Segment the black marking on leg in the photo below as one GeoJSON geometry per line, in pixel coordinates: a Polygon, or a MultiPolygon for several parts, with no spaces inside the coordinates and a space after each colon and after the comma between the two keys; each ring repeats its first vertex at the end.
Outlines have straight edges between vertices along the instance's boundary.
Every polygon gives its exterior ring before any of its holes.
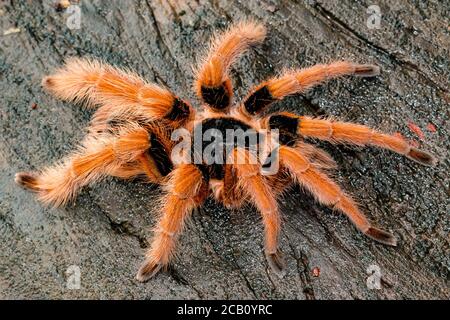
{"type": "Polygon", "coordinates": [[[165,116],[165,118],[172,121],[176,121],[183,120],[188,118],[190,114],[190,108],[188,104],[182,100],[178,98],[175,98],[171,111],[165,116]]]}
{"type": "Polygon", "coordinates": [[[293,146],[297,142],[299,138],[298,132],[298,126],[300,121],[298,117],[293,117],[280,114],[276,114],[269,117],[269,129],[279,129],[279,141],[281,145],[293,146]]]}
{"type": "Polygon", "coordinates": [[[369,228],[365,233],[366,235],[375,240],[383,244],[391,246],[397,246],[397,240],[394,235],[386,231],[373,227],[369,227],[369,228]]]}
{"type": "Polygon", "coordinates": [[[149,265],[147,261],[145,261],[140,267],[136,276],[136,280],[140,282],[145,282],[152,278],[153,277],[162,269],[163,265],[161,264],[149,265]]]}
{"type": "Polygon", "coordinates": [[[407,157],[423,165],[429,166],[433,166],[437,164],[437,159],[431,154],[422,150],[412,147],[411,148],[409,152],[408,151],[407,157]]]}
{"type": "Polygon", "coordinates": [[[203,101],[210,106],[215,109],[219,110],[226,109],[230,104],[231,99],[230,94],[227,89],[225,82],[220,86],[216,87],[211,87],[201,86],[201,93],[203,101]]]}
{"type": "Polygon", "coordinates": [[[286,270],[286,266],[282,252],[278,249],[276,253],[267,253],[266,251],[266,256],[268,263],[271,268],[275,273],[275,274],[281,278],[285,276],[286,270]]]}
{"type": "Polygon", "coordinates": [[[380,67],[375,65],[357,65],[355,68],[355,72],[353,73],[357,76],[364,77],[372,77],[376,76],[380,74],[380,67]]]}
{"type": "Polygon", "coordinates": [[[147,152],[148,152],[155,162],[157,168],[161,175],[164,176],[168,175],[173,169],[173,164],[170,158],[169,154],[169,150],[167,150],[158,138],[154,134],[150,134],[150,143],[151,145],[147,152]]]}
{"type": "Polygon", "coordinates": [[[38,190],[37,183],[37,178],[35,174],[26,172],[20,172],[15,174],[15,182],[23,187],[28,189],[31,190],[38,190]]]}
{"type": "Polygon", "coordinates": [[[269,89],[267,86],[263,86],[254,92],[244,101],[244,105],[247,112],[252,115],[256,114],[260,112],[276,100],[271,94],[269,89]]]}
{"type": "Polygon", "coordinates": [[[282,130],[288,132],[292,134],[297,134],[297,132],[298,126],[300,121],[298,117],[293,117],[281,114],[278,114],[270,116],[269,121],[269,128],[272,129],[277,129],[282,130]]]}
{"type": "Polygon", "coordinates": [[[208,166],[209,171],[209,175],[211,179],[222,180],[224,179],[225,171],[224,165],[222,164],[213,164],[208,166]]]}

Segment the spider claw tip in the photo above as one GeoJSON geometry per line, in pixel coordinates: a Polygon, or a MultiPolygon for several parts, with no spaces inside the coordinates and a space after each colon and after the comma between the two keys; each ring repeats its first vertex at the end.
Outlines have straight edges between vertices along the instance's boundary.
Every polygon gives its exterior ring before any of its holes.
{"type": "Polygon", "coordinates": [[[36,178],[34,174],[27,172],[19,172],[15,174],[14,182],[27,189],[34,190],[36,190],[36,178]]]}
{"type": "Polygon", "coordinates": [[[368,236],[378,242],[387,245],[391,246],[396,247],[398,243],[397,239],[395,236],[388,232],[374,227],[371,227],[364,233],[368,236]]]}
{"type": "Polygon", "coordinates": [[[266,257],[269,265],[274,272],[278,277],[282,278],[285,276],[286,272],[286,267],[284,259],[282,252],[278,250],[276,253],[266,253],[266,257]]]}
{"type": "Polygon", "coordinates": [[[381,70],[379,66],[375,65],[372,65],[367,64],[363,65],[357,65],[355,68],[355,74],[356,76],[365,77],[374,77],[379,75],[381,70]]]}
{"type": "Polygon", "coordinates": [[[43,78],[41,84],[44,88],[48,88],[52,86],[53,86],[54,82],[52,78],[53,77],[47,76],[43,78]]]}
{"type": "Polygon", "coordinates": [[[414,161],[415,161],[423,165],[430,166],[435,166],[438,162],[436,158],[431,154],[422,150],[418,149],[414,147],[412,147],[407,155],[407,157],[414,161]]]}
{"type": "Polygon", "coordinates": [[[153,277],[161,270],[162,266],[161,264],[154,264],[150,262],[146,261],[141,265],[136,276],[136,280],[143,283],[143,282],[147,282],[149,280],[153,277]]]}

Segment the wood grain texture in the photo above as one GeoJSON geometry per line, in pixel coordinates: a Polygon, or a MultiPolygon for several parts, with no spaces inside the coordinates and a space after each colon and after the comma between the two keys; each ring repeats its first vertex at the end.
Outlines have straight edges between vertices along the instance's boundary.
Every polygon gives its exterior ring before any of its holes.
{"type": "Polygon", "coordinates": [[[194,298],[356,299],[450,298],[448,283],[450,264],[449,233],[450,191],[449,180],[449,109],[450,57],[449,4],[437,1],[378,0],[382,15],[381,29],[370,29],[366,26],[368,1],[307,1],[267,0],[236,1],[208,0],[167,1],[81,1],[82,17],[81,30],[69,30],[66,23],[69,14],[55,11],[51,1],[10,1],[0,2],[0,298],[129,298],[133,299],[194,298]],[[258,213],[252,207],[233,213],[210,201],[194,217],[181,238],[173,268],[145,284],[135,282],[134,276],[141,261],[155,215],[154,202],[161,192],[157,187],[136,182],[127,183],[112,179],[86,188],[74,204],[62,209],[47,209],[40,205],[32,194],[14,185],[14,172],[40,168],[57,160],[70,151],[82,137],[92,111],[54,99],[41,89],[40,82],[69,56],[88,56],[102,59],[112,64],[132,69],[150,81],[169,86],[177,95],[199,104],[193,92],[192,64],[200,55],[213,31],[224,28],[231,22],[248,17],[264,22],[268,28],[268,39],[244,57],[232,71],[236,99],[242,99],[253,85],[288,67],[300,67],[342,59],[381,65],[382,75],[374,79],[347,78],[324,85],[303,96],[292,97],[270,108],[312,115],[325,115],[369,125],[388,132],[398,132],[439,157],[441,163],[435,168],[426,168],[392,153],[371,148],[357,149],[320,143],[336,160],[340,167],[336,175],[343,188],[356,197],[366,215],[379,226],[394,233],[400,240],[398,248],[389,248],[375,243],[361,234],[342,216],[314,202],[311,196],[295,187],[280,204],[284,219],[280,245],[286,256],[287,275],[281,280],[268,269],[263,250],[263,230],[258,213]],[[66,270],[71,265],[79,265],[81,272],[81,289],[66,289],[66,270]],[[382,272],[381,290],[367,288],[367,268],[374,263],[382,272]],[[416,124],[424,133],[423,141],[407,126],[416,124]],[[20,32],[4,36],[3,32],[13,27],[20,27],[20,32]]]}

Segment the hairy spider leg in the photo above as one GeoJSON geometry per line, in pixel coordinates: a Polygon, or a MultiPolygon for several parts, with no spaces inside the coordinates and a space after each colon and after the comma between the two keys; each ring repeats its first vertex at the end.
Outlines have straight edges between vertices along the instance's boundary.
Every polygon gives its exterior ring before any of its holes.
{"type": "Polygon", "coordinates": [[[74,199],[80,189],[84,186],[99,180],[108,175],[118,176],[127,178],[136,173],[147,173],[150,180],[159,178],[160,174],[150,161],[146,166],[139,165],[143,155],[150,147],[149,133],[144,128],[136,128],[127,130],[117,137],[108,136],[87,138],[77,151],[63,160],[37,173],[20,172],[16,174],[16,182],[26,188],[36,192],[41,202],[58,207],[74,199]]]}
{"type": "Polygon", "coordinates": [[[232,163],[237,175],[239,184],[254,206],[257,208],[261,215],[265,231],[265,252],[268,263],[275,273],[283,277],[285,270],[285,263],[281,252],[278,247],[278,242],[281,226],[281,219],[275,194],[268,183],[261,174],[261,166],[252,162],[250,158],[249,151],[242,148],[236,148],[233,155],[234,159],[242,159],[244,161],[232,163]]]}
{"type": "Polygon", "coordinates": [[[266,30],[263,25],[250,21],[246,21],[234,25],[224,32],[215,35],[212,40],[210,46],[209,51],[196,70],[196,79],[194,85],[197,95],[205,104],[208,107],[215,111],[223,112],[227,112],[231,104],[232,94],[232,86],[229,74],[229,68],[237,59],[242,54],[252,45],[259,43],[265,38],[266,30]]]}
{"type": "Polygon", "coordinates": [[[162,200],[162,214],[154,230],[154,234],[151,245],[146,254],[146,258],[139,270],[136,277],[139,281],[143,282],[148,280],[156,274],[162,268],[166,267],[174,253],[177,238],[184,226],[186,221],[190,216],[193,210],[201,205],[204,201],[208,193],[207,184],[200,170],[194,164],[181,164],[171,173],[169,182],[166,187],[167,193],[162,200]]]}
{"type": "Polygon", "coordinates": [[[264,82],[252,89],[240,107],[240,111],[245,114],[252,116],[260,113],[273,103],[280,100],[289,95],[306,92],[313,87],[328,80],[341,77],[347,75],[354,75],[364,77],[370,77],[378,75],[380,71],[379,67],[374,65],[357,64],[345,61],[340,61],[329,64],[319,64],[308,68],[296,70],[289,70],[280,76],[272,78],[264,82]]]}
{"type": "Polygon", "coordinates": [[[56,97],[66,101],[83,102],[89,107],[101,106],[96,112],[93,121],[106,120],[113,117],[123,117],[138,116],[148,120],[164,119],[175,122],[182,122],[193,115],[194,111],[192,107],[177,97],[170,91],[153,83],[148,83],[140,77],[128,70],[122,70],[101,62],[94,60],[75,58],[70,58],[65,65],[52,75],[45,77],[42,82],[45,89],[56,97]]]}
{"type": "Polygon", "coordinates": [[[344,213],[353,223],[359,230],[371,238],[381,243],[392,246],[397,246],[397,239],[391,234],[378,228],[373,227],[364,215],[358,208],[354,201],[330,178],[326,174],[315,167],[310,163],[306,157],[302,155],[300,151],[283,145],[280,149],[280,163],[287,168],[291,174],[293,179],[306,189],[321,203],[327,205],[344,213]]]}

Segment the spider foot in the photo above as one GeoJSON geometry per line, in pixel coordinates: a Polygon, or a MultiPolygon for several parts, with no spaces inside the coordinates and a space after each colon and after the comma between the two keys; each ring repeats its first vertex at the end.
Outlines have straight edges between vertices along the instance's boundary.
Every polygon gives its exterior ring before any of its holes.
{"type": "Polygon", "coordinates": [[[367,65],[357,65],[355,68],[354,74],[357,76],[364,77],[371,77],[378,76],[380,73],[380,67],[375,65],[371,65],[365,64],[367,65]]]}
{"type": "Polygon", "coordinates": [[[364,233],[368,236],[376,241],[386,245],[393,246],[397,246],[397,240],[395,236],[388,232],[374,227],[369,227],[369,229],[364,233]]]}
{"type": "Polygon", "coordinates": [[[415,161],[423,165],[429,166],[433,166],[437,164],[437,160],[433,155],[429,153],[413,147],[412,146],[407,156],[407,157],[414,161],[415,161]]]}
{"type": "Polygon", "coordinates": [[[152,261],[148,260],[146,260],[141,266],[136,276],[136,279],[140,282],[145,282],[149,280],[153,277],[162,269],[163,265],[159,263],[156,263],[152,261]]]}
{"type": "Polygon", "coordinates": [[[49,88],[53,87],[55,84],[55,80],[51,76],[47,76],[43,78],[41,84],[43,87],[48,89],[49,88]]]}
{"type": "Polygon", "coordinates": [[[21,186],[27,189],[32,190],[37,190],[36,174],[25,172],[20,172],[15,174],[15,182],[21,186]]]}
{"type": "Polygon", "coordinates": [[[280,278],[284,277],[285,273],[286,273],[285,269],[286,267],[283,255],[281,251],[277,249],[276,253],[270,253],[266,252],[266,258],[270,267],[280,278]]]}

